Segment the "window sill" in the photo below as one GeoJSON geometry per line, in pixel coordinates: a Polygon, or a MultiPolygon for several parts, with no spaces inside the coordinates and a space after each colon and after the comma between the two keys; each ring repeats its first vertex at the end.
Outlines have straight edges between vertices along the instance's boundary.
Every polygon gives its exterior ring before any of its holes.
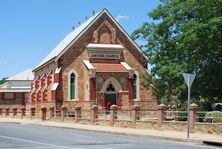
{"type": "Polygon", "coordinates": [[[74,101],[79,101],[79,99],[68,99],[67,101],[76,102],[74,101]]]}

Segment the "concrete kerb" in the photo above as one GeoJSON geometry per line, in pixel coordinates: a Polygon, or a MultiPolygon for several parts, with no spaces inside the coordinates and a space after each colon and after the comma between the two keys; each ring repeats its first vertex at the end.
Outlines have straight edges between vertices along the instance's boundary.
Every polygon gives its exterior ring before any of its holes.
{"type": "MultiPolygon", "coordinates": [[[[96,127],[95,125],[91,125],[79,124],[72,123],[72,126],[69,126],[70,123],[62,122],[63,127],[62,125],[61,127],[61,122],[45,121],[36,121],[34,122],[27,119],[26,120],[28,121],[21,120],[15,121],[15,118],[14,121],[1,121],[0,119],[0,122],[9,123],[14,123],[24,125],[31,125],[40,126],[51,127],[60,128],[71,129],[75,129],[87,131],[94,131],[108,133],[119,134],[135,136],[146,137],[154,139],[162,139],[167,140],[184,142],[188,142],[196,144],[203,144],[203,141],[205,140],[191,139],[179,138],[167,136],[155,136],[148,134],[142,134],[131,132],[124,131],[120,132],[119,133],[117,129],[120,127],[111,127],[116,131],[114,131],[111,129],[106,129],[104,128],[108,126],[100,126],[96,127]],[[100,128],[102,127],[103,129],[100,128]],[[88,129],[87,127],[88,125],[88,129]],[[90,127],[92,128],[89,128],[90,127]]],[[[219,141],[218,143],[220,143],[219,141]]],[[[185,135],[185,132],[184,133],[185,135]]]]}
{"type": "Polygon", "coordinates": [[[90,129],[78,128],[69,127],[61,126],[53,126],[49,125],[37,124],[28,124],[31,125],[39,125],[47,127],[61,128],[68,129],[73,129],[87,131],[95,131],[103,133],[117,134],[126,135],[134,136],[145,137],[153,139],[160,139],[172,141],[187,142],[198,144],[203,144],[203,141],[199,140],[194,140],[190,139],[190,140],[178,138],[164,137],[159,136],[145,135],[141,135],[132,133],[120,132],[116,132],[104,130],[94,130],[90,129]]]}

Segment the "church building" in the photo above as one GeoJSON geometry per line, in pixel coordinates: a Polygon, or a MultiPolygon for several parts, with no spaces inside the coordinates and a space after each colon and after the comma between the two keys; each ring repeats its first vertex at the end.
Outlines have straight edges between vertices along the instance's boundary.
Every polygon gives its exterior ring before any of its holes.
{"type": "Polygon", "coordinates": [[[138,105],[142,108],[153,110],[157,108],[157,101],[151,90],[144,89],[141,84],[142,78],[138,77],[142,73],[147,73],[147,64],[148,60],[136,43],[134,42],[126,32],[107,10],[103,9],[87,20],[83,24],[76,28],[63,39],[33,71],[34,75],[34,79],[31,85],[31,90],[29,94],[29,98],[26,104],[26,109],[32,108],[39,112],[43,108],[48,109],[52,107],[56,109],[61,109],[64,105],[68,109],[72,109],[76,106],[79,106],[83,109],[90,109],[92,105],[96,104],[100,109],[104,109],[114,104],[123,109],[127,109],[134,105],[138,105]]]}

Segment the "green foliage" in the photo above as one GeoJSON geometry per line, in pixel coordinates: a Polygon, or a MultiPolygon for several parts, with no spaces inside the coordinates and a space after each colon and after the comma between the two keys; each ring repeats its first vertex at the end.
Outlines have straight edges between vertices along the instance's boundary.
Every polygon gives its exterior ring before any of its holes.
{"type": "MultiPolygon", "coordinates": [[[[155,21],[152,23],[145,22],[142,26],[133,33],[133,39],[143,41],[141,46],[153,66],[151,70],[151,78],[153,79],[152,84],[155,86],[159,101],[163,97],[184,103],[187,98],[187,88],[181,73],[196,73],[196,78],[192,87],[192,98],[199,100],[202,98],[210,100],[216,98],[222,102],[222,31],[222,0],[165,0],[161,0],[160,5],[147,15],[155,21]]],[[[203,109],[210,108],[203,105],[203,109]]],[[[149,77],[146,82],[151,82],[149,77]]]]}
{"type": "Polygon", "coordinates": [[[222,123],[222,113],[220,113],[214,117],[213,120],[214,123],[222,123]]]}
{"type": "Polygon", "coordinates": [[[0,85],[6,82],[7,76],[6,78],[2,78],[2,80],[0,80],[0,85]]]}
{"type": "Polygon", "coordinates": [[[216,122],[214,123],[220,122],[220,121],[222,118],[222,113],[219,111],[211,111],[206,113],[203,121],[206,122],[216,122]]]}
{"type": "Polygon", "coordinates": [[[157,89],[155,88],[153,80],[150,74],[148,73],[140,73],[140,78],[142,78],[142,80],[141,85],[146,88],[151,89],[152,89],[153,93],[156,94],[157,93],[157,89]]]}
{"type": "Polygon", "coordinates": [[[210,98],[206,98],[200,97],[196,99],[191,100],[193,101],[192,102],[197,104],[198,106],[198,110],[201,111],[210,111],[214,110],[212,107],[212,103],[216,103],[221,102],[221,99],[217,98],[218,97],[210,98]]]}

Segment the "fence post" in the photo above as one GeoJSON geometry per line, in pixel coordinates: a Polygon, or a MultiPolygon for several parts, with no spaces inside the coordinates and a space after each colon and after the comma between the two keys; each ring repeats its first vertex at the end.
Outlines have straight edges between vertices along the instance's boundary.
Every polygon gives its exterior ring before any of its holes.
{"type": "Polygon", "coordinates": [[[81,107],[80,106],[76,106],[75,109],[75,122],[78,122],[79,120],[79,119],[81,112],[81,107]]]}
{"type": "Polygon", "coordinates": [[[158,107],[158,126],[161,127],[162,127],[162,126],[164,119],[164,111],[166,107],[164,104],[160,104],[158,107]]]}
{"type": "Polygon", "coordinates": [[[20,114],[21,118],[22,120],[25,115],[25,107],[23,105],[20,110],[21,114],[21,116],[20,114]]]}
{"type": "Polygon", "coordinates": [[[134,105],[132,108],[132,123],[135,127],[136,123],[136,122],[139,118],[139,114],[138,113],[139,109],[139,105],[134,105]]]}
{"type": "Polygon", "coordinates": [[[173,116],[175,121],[177,121],[177,114],[176,109],[176,105],[172,105],[172,116],[173,116]]]}
{"type": "Polygon", "coordinates": [[[12,109],[12,117],[14,118],[16,114],[15,114],[17,109],[18,108],[14,107],[12,109]]]}
{"type": "Polygon", "coordinates": [[[53,116],[54,112],[54,108],[55,107],[51,106],[49,108],[49,120],[51,120],[53,116]]]}
{"type": "Polygon", "coordinates": [[[7,117],[9,115],[10,111],[10,110],[7,106],[5,109],[5,117],[7,117]]]}
{"type": "Polygon", "coordinates": [[[95,124],[93,123],[95,123],[97,118],[98,118],[98,106],[97,105],[93,105],[91,108],[91,123],[95,124]]]}
{"type": "Polygon", "coordinates": [[[197,104],[193,103],[190,105],[190,129],[193,131],[195,125],[196,119],[196,113],[198,106],[197,104]]]}
{"type": "Polygon", "coordinates": [[[67,111],[67,107],[66,106],[62,106],[61,116],[62,120],[63,122],[64,120],[64,118],[67,111]]]}
{"type": "Polygon", "coordinates": [[[114,121],[117,117],[117,106],[116,105],[112,105],[110,108],[111,112],[110,119],[110,124],[113,125],[114,123],[114,121]]]}
{"type": "Polygon", "coordinates": [[[40,115],[41,121],[43,121],[47,119],[47,108],[44,106],[41,107],[40,115]]]}
{"type": "Polygon", "coordinates": [[[30,119],[32,119],[35,111],[35,107],[33,105],[30,109],[30,119]]]}

